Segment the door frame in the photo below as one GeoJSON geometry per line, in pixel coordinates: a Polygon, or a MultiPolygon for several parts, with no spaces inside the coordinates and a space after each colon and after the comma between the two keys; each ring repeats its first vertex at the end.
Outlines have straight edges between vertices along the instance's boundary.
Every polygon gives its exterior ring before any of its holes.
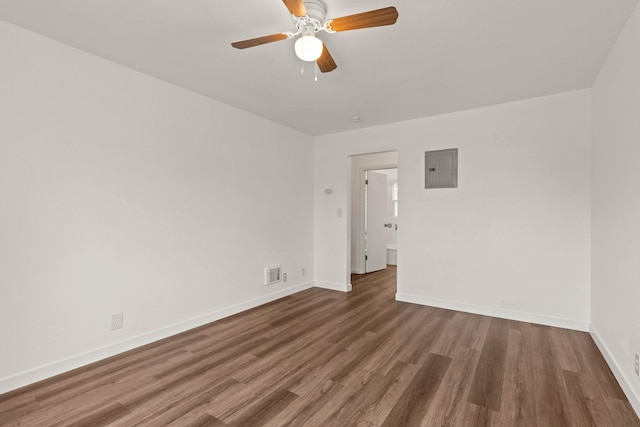
{"type": "MultiPolygon", "coordinates": [[[[352,204],[351,199],[356,196],[356,212],[350,212],[349,217],[349,225],[347,228],[347,241],[349,242],[347,251],[349,278],[351,274],[364,274],[364,265],[365,259],[364,243],[365,204],[365,172],[386,169],[399,168],[399,160],[394,163],[376,163],[371,165],[363,166],[357,168],[357,194],[351,194],[352,182],[352,175],[350,172],[348,177],[349,201],[349,209],[352,204]],[[360,268],[356,270],[353,269],[351,259],[352,245],[357,244],[357,252],[359,259],[359,264],[360,268]],[[358,237],[356,242],[352,242],[352,227],[351,225],[353,217],[358,219],[357,227],[358,237]]],[[[390,150],[386,151],[356,154],[348,156],[349,165],[351,165],[352,158],[362,156],[394,152],[398,154],[398,150],[390,150]]]]}

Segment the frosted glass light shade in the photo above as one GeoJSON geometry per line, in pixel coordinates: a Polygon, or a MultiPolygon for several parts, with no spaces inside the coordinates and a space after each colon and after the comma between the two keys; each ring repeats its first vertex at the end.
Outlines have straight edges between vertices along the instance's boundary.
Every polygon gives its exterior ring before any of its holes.
{"type": "Polygon", "coordinates": [[[315,61],[321,56],[323,49],[323,44],[321,40],[311,34],[305,34],[298,39],[295,43],[295,53],[301,60],[310,62],[315,61]]]}

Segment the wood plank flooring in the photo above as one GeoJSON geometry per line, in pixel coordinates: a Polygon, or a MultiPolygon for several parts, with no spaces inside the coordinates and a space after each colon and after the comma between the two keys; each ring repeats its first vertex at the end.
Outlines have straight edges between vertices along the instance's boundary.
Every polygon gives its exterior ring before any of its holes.
{"type": "Polygon", "coordinates": [[[640,427],[640,422],[589,335],[584,333],[421,306],[394,301],[396,268],[391,267],[384,271],[353,277],[353,293],[311,289],[237,315],[0,396],[0,426],[264,426],[589,426],[640,427]]]}

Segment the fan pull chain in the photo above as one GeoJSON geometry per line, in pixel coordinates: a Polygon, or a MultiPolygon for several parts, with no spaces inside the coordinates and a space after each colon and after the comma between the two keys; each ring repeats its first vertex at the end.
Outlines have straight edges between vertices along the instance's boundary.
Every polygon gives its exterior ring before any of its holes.
{"type": "Polygon", "coordinates": [[[318,79],[318,67],[316,62],[315,64],[315,80],[317,83],[318,79]]]}
{"type": "Polygon", "coordinates": [[[304,74],[304,61],[301,60],[300,62],[301,64],[301,74],[304,74]]]}

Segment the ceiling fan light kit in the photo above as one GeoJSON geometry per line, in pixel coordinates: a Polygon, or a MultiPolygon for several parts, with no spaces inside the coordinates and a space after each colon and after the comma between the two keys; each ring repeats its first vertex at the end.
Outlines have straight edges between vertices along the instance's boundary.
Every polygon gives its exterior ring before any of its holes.
{"type": "Polygon", "coordinates": [[[323,44],[321,40],[312,34],[303,34],[295,43],[295,52],[298,58],[304,61],[309,62],[313,62],[317,60],[321,55],[323,50],[323,44]]]}
{"type": "Polygon", "coordinates": [[[334,71],[337,66],[325,44],[315,34],[320,31],[324,31],[330,33],[389,25],[393,24],[397,21],[398,13],[395,7],[389,7],[325,21],[326,5],[322,0],[282,0],[292,16],[296,31],[292,32],[285,32],[232,43],[233,48],[242,49],[297,37],[294,48],[297,57],[306,62],[316,62],[319,70],[324,73],[334,71]]]}

